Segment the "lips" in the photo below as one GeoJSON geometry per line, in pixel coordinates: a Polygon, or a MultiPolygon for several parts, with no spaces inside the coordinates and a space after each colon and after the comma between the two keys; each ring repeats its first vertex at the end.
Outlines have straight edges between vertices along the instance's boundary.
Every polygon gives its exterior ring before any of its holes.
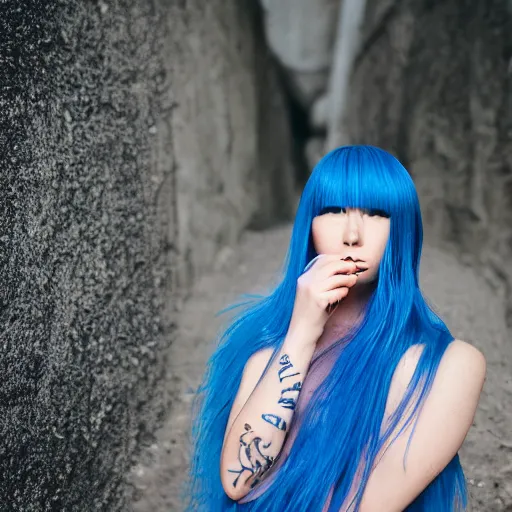
{"type": "Polygon", "coordinates": [[[357,271],[353,274],[358,275],[368,270],[369,267],[361,260],[353,260],[353,258],[349,256],[348,256],[343,260],[346,261],[351,261],[355,262],[357,269],[357,271]]]}

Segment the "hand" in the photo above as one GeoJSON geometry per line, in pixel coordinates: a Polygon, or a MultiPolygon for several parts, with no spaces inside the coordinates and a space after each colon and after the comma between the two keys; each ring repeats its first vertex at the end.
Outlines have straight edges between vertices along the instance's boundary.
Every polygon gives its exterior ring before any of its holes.
{"type": "Polygon", "coordinates": [[[339,256],[335,255],[321,254],[311,261],[297,281],[297,286],[294,307],[290,324],[290,330],[307,334],[306,339],[315,339],[314,344],[322,334],[327,321],[343,298],[347,296],[349,290],[357,281],[356,273],[359,269],[354,262],[341,260],[339,256]]]}

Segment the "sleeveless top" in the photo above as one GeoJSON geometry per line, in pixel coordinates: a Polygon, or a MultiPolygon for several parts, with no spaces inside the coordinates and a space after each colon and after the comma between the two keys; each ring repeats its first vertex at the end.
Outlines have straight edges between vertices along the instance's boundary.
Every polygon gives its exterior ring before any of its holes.
{"type": "MultiPolygon", "coordinates": [[[[285,439],[280,453],[274,464],[267,472],[263,479],[241,499],[236,502],[242,504],[255,500],[267,490],[275,479],[277,473],[287,457],[299,430],[303,417],[304,411],[312,395],[323,380],[328,375],[346,343],[340,343],[340,338],[335,338],[328,341],[323,347],[316,347],[311,360],[310,366],[302,384],[301,390],[299,394],[288,434],[285,439]]],[[[332,494],[332,490],[322,511],[327,511],[332,494]]]]}

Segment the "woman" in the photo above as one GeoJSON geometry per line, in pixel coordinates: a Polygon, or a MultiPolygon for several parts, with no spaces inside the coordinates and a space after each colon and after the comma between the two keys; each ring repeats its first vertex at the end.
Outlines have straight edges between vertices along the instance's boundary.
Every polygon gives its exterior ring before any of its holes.
{"type": "Polygon", "coordinates": [[[465,341],[455,340],[442,320],[430,309],[420,291],[418,279],[422,239],[422,224],[416,189],[406,170],[391,154],[371,146],[347,146],[331,151],[317,164],[302,193],[280,284],[267,296],[255,297],[245,303],[221,337],[219,346],[212,356],[196,401],[190,480],[186,495],[189,511],[262,511],[377,512],[420,511],[444,512],[466,510],[467,489],[457,453],[471,425],[485,377],[486,365],[482,353],[465,341]]]}

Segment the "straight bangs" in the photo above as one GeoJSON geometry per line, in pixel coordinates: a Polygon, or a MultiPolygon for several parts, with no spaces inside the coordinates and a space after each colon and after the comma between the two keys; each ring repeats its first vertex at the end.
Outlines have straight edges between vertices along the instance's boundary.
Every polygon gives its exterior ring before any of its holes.
{"type": "Polygon", "coordinates": [[[415,191],[413,183],[407,172],[397,159],[388,153],[378,148],[370,146],[352,146],[339,148],[330,152],[319,161],[312,173],[310,180],[314,188],[311,192],[312,204],[311,212],[313,217],[319,214],[322,209],[329,206],[379,210],[391,217],[405,210],[410,211],[411,205],[415,204],[415,191]]]}

